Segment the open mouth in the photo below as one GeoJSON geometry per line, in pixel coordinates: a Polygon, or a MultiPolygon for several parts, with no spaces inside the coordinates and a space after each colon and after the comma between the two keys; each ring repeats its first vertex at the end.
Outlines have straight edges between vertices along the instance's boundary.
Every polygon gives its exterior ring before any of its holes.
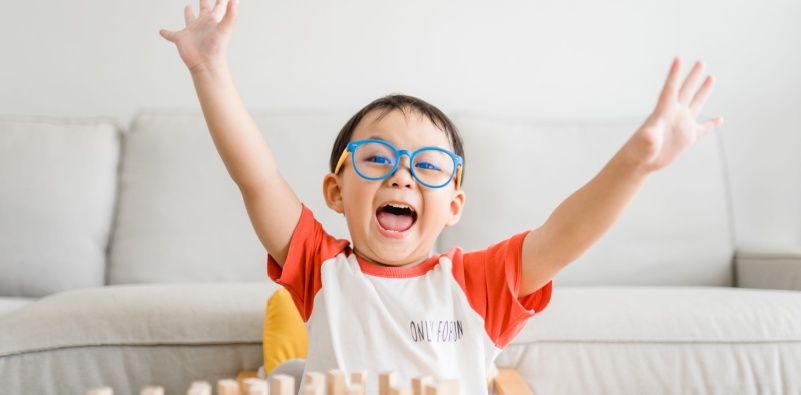
{"type": "Polygon", "coordinates": [[[417,213],[410,206],[400,203],[388,203],[379,207],[376,212],[376,216],[379,226],[388,231],[393,232],[403,232],[411,228],[416,221],[417,217],[417,213]]]}

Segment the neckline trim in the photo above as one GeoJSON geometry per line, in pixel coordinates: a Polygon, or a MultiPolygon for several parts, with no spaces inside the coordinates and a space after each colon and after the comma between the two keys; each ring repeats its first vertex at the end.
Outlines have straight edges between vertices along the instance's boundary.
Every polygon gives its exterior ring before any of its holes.
{"type": "Polygon", "coordinates": [[[388,278],[410,278],[420,276],[433,269],[439,262],[443,254],[434,254],[423,262],[413,267],[405,268],[377,265],[366,261],[351,251],[353,255],[357,260],[361,271],[365,274],[373,276],[388,278]]]}

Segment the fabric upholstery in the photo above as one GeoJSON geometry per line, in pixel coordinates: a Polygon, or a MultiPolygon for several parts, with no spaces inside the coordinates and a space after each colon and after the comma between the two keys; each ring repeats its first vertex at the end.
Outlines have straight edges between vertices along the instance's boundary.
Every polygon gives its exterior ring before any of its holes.
{"type": "Polygon", "coordinates": [[[2,118],[0,122],[0,274],[0,296],[39,297],[62,291],[105,284],[106,253],[115,204],[120,133],[114,123],[100,119],[2,118]]]}
{"type": "Polygon", "coordinates": [[[108,386],[112,388],[114,395],[139,395],[143,387],[155,385],[164,387],[166,394],[186,394],[192,381],[202,380],[214,383],[221,379],[234,379],[239,371],[256,367],[261,362],[261,344],[257,342],[229,342],[212,344],[182,344],[110,345],[55,349],[47,352],[19,354],[0,358],[0,375],[3,385],[2,394],[50,394],[54,395],[69,394],[85,394],[88,389],[108,386]]]}
{"type": "Polygon", "coordinates": [[[46,297],[2,316],[0,320],[0,332],[12,335],[0,337],[0,356],[43,351],[70,347],[129,344],[213,343],[229,341],[261,342],[264,307],[268,297],[279,287],[271,282],[258,283],[204,284],[152,284],[98,287],[66,292],[46,297]]]}
{"type": "MultiPolygon", "coordinates": [[[[457,244],[468,251],[483,248],[523,230],[539,227],[562,201],[593,178],[640,125],[641,120],[589,121],[553,121],[497,120],[468,115],[458,115],[453,117],[463,136],[466,154],[464,189],[466,193],[466,203],[460,223],[444,230],[439,240],[441,250],[457,244]]],[[[712,135],[701,139],[667,168],[652,175],[611,229],[581,257],[563,270],[555,279],[555,285],[694,285],[729,286],[733,284],[732,262],[734,245],[731,232],[726,179],[716,137],[712,135]]]]}
{"type": "Polygon", "coordinates": [[[517,368],[536,394],[706,394],[710,393],[741,394],[778,394],[801,393],[801,319],[801,292],[752,290],[705,287],[565,287],[555,290],[551,306],[529,322],[526,327],[498,358],[497,366],[517,368]]]}
{"type": "Polygon", "coordinates": [[[31,303],[35,302],[38,298],[22,298],[4,297],[0,297],[0,315],[10,312],[31,303]]]}
{"type": "Polygon", "coordinates": [[[801,291],[801,247],[777,247],[754,247],[738,249],[736,257],[737,286],[747,288],[772,289],[781,289],[801,291]]]}
{"type": "MultiPolygon", "coordinates": [[[[144,113],[137,116],[125,140],[120,181],[119,215],[110,253],[110,283],[263,281],[266,277],[266,252],[254,232],[237,186],[231,179],[213,144],[202,115],[198,113],[144,113]]],[[[347,228],[343,219],[325,206],[322,196],[322,179],[328,172],[326,164],[336,134],[347,119],[337,115],[279,113],[255,116],[256,121],[268,142],[275,147],[274,153],[283,174],[298,195],[338,237],[347,237],[347,228]]]]}
{"type": "Polygon", "coordinates": [[[111,286],[58,293],[0,316],[0,381],[9,393],[83,393],[91,387],[106,384],[120,387],[122,394],[133,392],[146,384],[164,385],[173,389],[172,393],[184,393],[188,385],[177,378],[213,380],[227,376],[233,378],[239,370],[255,370],[261,365],[264,306],[269,297],[278,287],[269,281],[263,283],[140,285],[111,286]],[[141,373],[136,377],[129,376],[132,369],[141,373]],[[49,380],[32,380],[32,374],[49,380]],[[20,377],[20,369],[31,373],[20,377]],[[23,369],[24,365],[37,369],[23,369]]]}

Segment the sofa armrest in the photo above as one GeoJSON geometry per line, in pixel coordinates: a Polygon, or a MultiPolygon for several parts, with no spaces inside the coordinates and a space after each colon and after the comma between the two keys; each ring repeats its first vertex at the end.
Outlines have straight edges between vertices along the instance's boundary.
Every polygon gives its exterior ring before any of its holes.
{"type": "Polygon", "coordinates": [[[752,247],[739,249],[735,255],[736,287],[751,288],[797,290],[801,291],[801,246],[796,247],[752,247]]]}

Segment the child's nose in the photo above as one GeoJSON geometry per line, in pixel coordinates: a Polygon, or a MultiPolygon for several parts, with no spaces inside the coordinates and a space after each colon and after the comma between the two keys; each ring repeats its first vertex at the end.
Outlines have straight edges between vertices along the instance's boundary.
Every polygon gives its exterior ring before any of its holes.
{"type": "Polygon", "coordinates": [[[400,158],[400,162],[397,169],[391,176],[387,178],[389,185],[395,187],[395,186],[404,187],[410,188],[414,186],[415,182],[411,173],[409,157],[405,155],[400,158]]]}

